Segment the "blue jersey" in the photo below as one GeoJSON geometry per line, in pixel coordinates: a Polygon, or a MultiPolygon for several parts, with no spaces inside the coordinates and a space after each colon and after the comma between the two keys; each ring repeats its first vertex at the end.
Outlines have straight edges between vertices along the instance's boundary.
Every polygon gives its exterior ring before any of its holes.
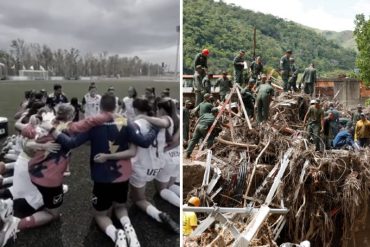
{"type": "Polygon", "coordinates": [[[57,142],[69,147],[74,148],[88,141],[91,141],[90,163],[91,169],[91,177],[94,182],[103,183],[117,183],[127,181],[131,174],[131,160],[108,160],[104,163],[94,163],[94,157],[100,153],[114,153],[126,150],[129,148],[129,143],[133,143],[139,146],[146,148],[152,144],[158,133],[158,129],[152,128],[145,136],[141,135],[139,128],[133,124],[128,123],[126,119],[122,117],[118,117],[101,125],[94,127],[88,131],[72,137],[70,137],[62,133],[57,137],[57,142]]]}

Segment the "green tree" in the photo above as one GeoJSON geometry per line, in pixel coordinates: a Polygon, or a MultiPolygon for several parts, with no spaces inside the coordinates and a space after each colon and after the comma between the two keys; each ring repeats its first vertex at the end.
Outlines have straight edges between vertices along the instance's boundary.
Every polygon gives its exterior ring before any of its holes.
{"type": "Polygon", "coordinates": [[[354,32],[355,38],[359,52],[356,59],[356,65],[360,70],[360,78],[367,84],[365,85],[370,85],[370,19],[366,20],[364,14],[360,14],[355,16],[355,23],[356,27],[354,32]]]}

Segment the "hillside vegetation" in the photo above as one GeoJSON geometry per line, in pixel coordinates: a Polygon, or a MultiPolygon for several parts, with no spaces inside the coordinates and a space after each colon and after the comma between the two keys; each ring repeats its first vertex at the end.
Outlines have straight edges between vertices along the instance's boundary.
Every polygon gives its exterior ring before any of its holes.
{"type": "Polygon", "coordinates": [[[286,49],[292,49],[298,67],[303,68],[307,66],[311,62],[315,63],[321,76],[334,71],[350,71],[354,69],[356,52],[345,48],[332,41],[328,40],[316,32],[312,29],[303,27],[302,25],[273,16],[247,10],[237,6],[211,0],[184,0],[184,13],[183,17],[184,29],[183,33],[184,49],[184,73],[192,73],[194,56],[204,48],[208,48],[211,53],[209,60],[209,71],[212,73],[218,73],[225,69],[232,71],[232,60],[239,50],[243,49],[247,51],[247,59],[251,60],[253,56],[253,28],[256,28],[257,39],[256,54],[262,56],[263,61],[267,67],[278,68],[280,58],[286,49]]]}

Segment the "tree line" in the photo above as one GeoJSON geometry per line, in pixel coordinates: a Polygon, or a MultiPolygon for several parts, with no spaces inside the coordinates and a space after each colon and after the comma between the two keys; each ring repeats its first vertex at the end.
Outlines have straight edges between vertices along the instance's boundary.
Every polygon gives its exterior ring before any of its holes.
{"type": "Polygon", "coordinates": [[[42,70],[48,71],[50,76],[61,76],[67,79],[77,79],[82,76],[103,76],[110,77],[147,76],[154,76],[164,74],[164,69],[163,65],[145,62],[137,56],[131,57],[123,57],[117,54],[111,56],[106,50],[98,54],[89,53],[82,55],[79,49],[74,48],[53,50],[46,44],[41,45],[37,43],[27,43],[21,39],[15,39],[10,42],[10,51],[0,50],[0,60],[2,73],[8,76],[18,75],[19,70],[25,69],[42,70]]]}
{"type": "Polygon", "coordinates": [[[193,73],[193,62],[195,54],[206,48],[210,49],[209,68],[210,72],[219,73],[223,70],[232,71],[232,60],[241,48],[246,51],[246,59],[253,60],[253,29],[256,28],[256,35],[257,39],[255,53],[261,56],[264,64],[271,68],[279,68],[279,61],[285,50],[289,49],[293,50],[293,56],[298,67],[302,69],[314,62],[321,75],[337,70],[346,72],[353,71],[355,64],[356,53],[354,50],[346,49],[327,39],[322,35],[312,29],[290,21],[270,15],[255,12],[241,8],[232,4],[227,4],[222,1],[216,2],[212,0],[184,0],[183,15],[184,30],[183,37],[184,42],[183,46],[184,54],[183,60],[184,66],[184,73],[193,73]]]}

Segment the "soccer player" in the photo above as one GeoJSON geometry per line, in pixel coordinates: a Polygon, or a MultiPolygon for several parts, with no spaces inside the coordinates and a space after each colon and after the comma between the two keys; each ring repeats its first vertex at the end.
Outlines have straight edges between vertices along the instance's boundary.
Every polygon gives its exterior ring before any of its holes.
{"type": "Polygon", "coordinates": [[[96,84],[91,83],[89,87],[89,92],[86,94],[85,95],[82,100],[82,105],[84,110],[84,114],[85,118],[96,115],[100,112],[100,103],[101,97],[98,93],[97,95],[97,89],[95,85],[96,84]]]}

